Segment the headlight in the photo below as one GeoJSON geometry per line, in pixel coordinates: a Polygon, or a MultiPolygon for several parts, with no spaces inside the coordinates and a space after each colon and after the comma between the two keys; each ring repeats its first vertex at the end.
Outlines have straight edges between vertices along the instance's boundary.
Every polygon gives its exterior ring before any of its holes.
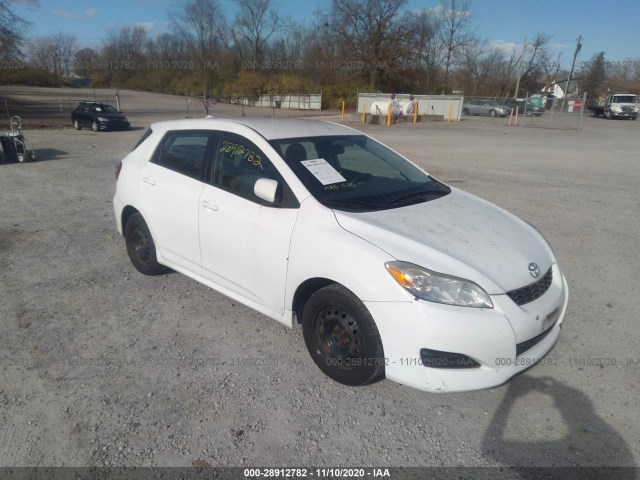
{"type": "Polygon", "coordinates": [[[386,262],[385,266],[395,280],[417,298],[433,302],[451,305],[480,308],[494,308],[489,296],[483,289],[473,282],[464,279],[435,272],[429,270],[407,262],[386,262]]]}
{"type": "Polygon", "coordinates": [[[610,110],[614,112],[619,112],[621,111],[621,107],[618,105],[614,105],[616,104],[612,105],[611,104],[610,110]]]}

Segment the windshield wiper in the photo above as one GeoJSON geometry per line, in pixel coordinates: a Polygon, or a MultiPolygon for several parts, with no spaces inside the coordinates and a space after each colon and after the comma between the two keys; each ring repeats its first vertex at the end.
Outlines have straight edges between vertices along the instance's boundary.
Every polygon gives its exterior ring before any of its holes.
{"type": "Polygon", "coordinates": [[[378,203],[368,202],[363,200],[355,199],[346,199],[344,200],[323,200],[325,205],[330,208],[341,208],[339,207],[347,208],[351,210],[359,210],[363,208],[379,210],[385,206],[378,203]]]}
{"type": "Polygon", "coordinates": [[[445,187],[440,187],[438,184],[435,189],[429,190],[420,190],[422,191],[408,193],[394,199],[387,203],[387,205],[395,205],[399,203],[418,198],[430,196],[442,196],[446,195],[450,193],[450,189],[445,187]]]}

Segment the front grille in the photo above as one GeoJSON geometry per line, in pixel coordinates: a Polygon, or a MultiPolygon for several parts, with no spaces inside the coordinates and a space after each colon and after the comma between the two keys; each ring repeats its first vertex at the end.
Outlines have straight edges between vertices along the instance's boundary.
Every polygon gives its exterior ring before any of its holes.
{"type": "Polygon", "coordinates": [[[506,293],[517,305],[523,305],[531,302],[542,296],[548,289],[552,282],[552,269],[550,268],[546,274],[540,280],[521,288],[506,293]]]}
{"type": "Polygon", "coordinates": [[[629,106],[622,106],[621,108],[622,112],[628,113],[632,113],[634,112],[634,108],[629,106]]]}
{"type": "Polygon", "coordinates": [[[458,353],[440,351],[423,348],[420,351],[422,365],[426,367],[446,369],[454,369],[475,368],[480,367],[480,364],[466,355],[458,353]]]}
{"type": "Polygon", "coordinates": [[[545,331],[537,336],[526,341],[516,345],[516,357],[521,355],[528,350],[532,348],[545,338],[553,328],[554,324],[545,331]]]}

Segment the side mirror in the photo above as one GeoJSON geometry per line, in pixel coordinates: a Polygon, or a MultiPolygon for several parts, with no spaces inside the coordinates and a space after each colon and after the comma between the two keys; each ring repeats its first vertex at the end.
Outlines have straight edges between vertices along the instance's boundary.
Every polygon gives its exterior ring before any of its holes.
{"type": "Polygon", "coordinates": [[[255,182],[254,187],[254,192],[257,197],[269,203],[275,203],[277,194],[278,184],[276,180],[264,178],[260,178],[255,182]]]}

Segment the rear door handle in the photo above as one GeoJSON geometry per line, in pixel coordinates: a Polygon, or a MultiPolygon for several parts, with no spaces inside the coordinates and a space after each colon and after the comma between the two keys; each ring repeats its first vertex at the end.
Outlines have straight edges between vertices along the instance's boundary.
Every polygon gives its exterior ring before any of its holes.
{"type": "Polygon", "coordinates": [[[207,209],[214,211],[218,211],[218,206],[212,201],[203,200],[202,202],[201,200],[201,206],[207,209]]]}
{"type": "Polygon", "coordinates": [[[150,185],[155,185],[156,183],[154,178],[152,177],[148,177],[144,176],[146,177],[142,177],[143,182],[144,182],[150,185]]]}

